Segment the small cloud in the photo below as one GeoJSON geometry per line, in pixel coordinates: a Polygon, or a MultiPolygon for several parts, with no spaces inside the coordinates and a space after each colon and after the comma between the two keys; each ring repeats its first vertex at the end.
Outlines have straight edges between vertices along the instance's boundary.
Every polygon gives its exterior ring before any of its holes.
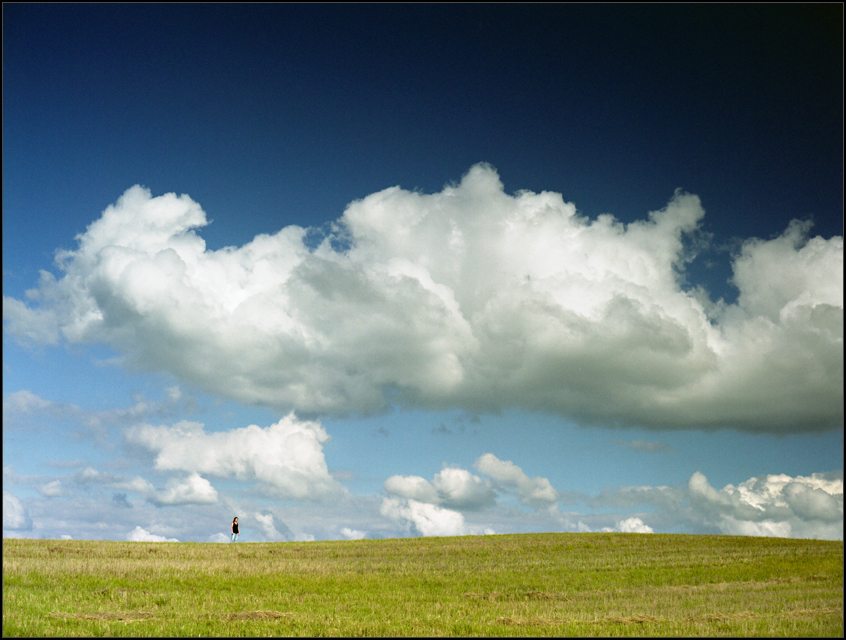
{"type": "Polygon", "coordinates": [[[620,440],[614,442],[619,446],[636,451],[651,453],[661,452],[673,454],[676,451],[666,443],[662,442],[651,442],[642,440],[624,441],[618,441],[620,440]]]}
{"type": "Polygon", "coordinates": [[[530,478],[524,473],[522,469],[510,461],[499,460],[494,454],[487,453],[478,458],[474,464],[475,468],[482,473],[491,477],[506,487],[515,489],[518,496],[523,503],[535,507],[544,507],[549,506],[558,500],[559,494],[552,486],[548,479],[542,477],[530,478]]]}
{"type": "Polygon", "coordinates": [[[384,498],[379,512],[385,517],[406,527],[409,531],[422,536],[449,536],[462,535],[466,533],[465,523],[463,515],[456,511],[439,507],[432,504],[422,503],[412,499],[398,498],[384,498]]]}
{"type": "Polygon", "coordinates": [[[3,491],[3,530],[24,531],[29,531],[33,528],[33,523],[28,512],[21,501],[11,493],[7,491],[3,491]]]}
{"type": "Polygon", "coordinates": [[[495,503],[495,493],[490,481],[482,479],[463,469],[448,467],[435,475],[431,483],[420,476],[391,476],[384,482],[383,487],[389,494],[422,503],[443,506],[456,509],[477,510],[491,506],[495,503]]]}
{"type": "MultiPolygon", "coordinates": [[[[290,540],[294,538],[293,534],[287,526],[283,524],[277,525],[274,521],[274,516],[270,513],[257,513],[253,515],[260,528],[265,538],[270,541],[275,541],[290,540]],[[281,527],[283,531],[278,530],[281,527]]],[[[244,529],[243,524],[240,522],[242,533],[244,529]]]]}
{"type": "Polygon", "coordinates": [[[631,517],[619,522],[617,526],[617,530],[624,533],[653,533],[653,529],[642,522],[644,521],[637,517],[631,517]]]}
{"type": "Polygon", "coordinates": [[[20,416],[33,414],[47,410],[54,404],[45,400],[28,390],[22,390],[5,395],[3,401],[3,420],[4,424],[11,421],[20,416]]]}
{"type": "Polygon", "coordinates": [[[38,488],[39,493],[40,493],[46,497],[56,497],[62,495],[62,485],[60,480],[54,480],[38,488]]]}
{"type": "Polygon", "coordinates": [[[170,479],[167,483],[165,489],[148,497],[149,501],[158,506],[168,506],[192,504],[212,504],[218,501],[218,494],[209,481],[196,473],[193,473],[186,478],[180,479],[170,479]]]}
{"type": "Polygon", "coordinates": [[[447,467],[434,476],[432,484],[437,491],[443,505],[452,508],[467,510],[478,510],[495,505],[496,494],[489,480],[480,478],[463,469],[447,467]]]}
{"type": "Polygon", "coordinates": [[[343,536],[347,539],[354,540],[365,539],[366,533],[362,531],[344,527],[340,531],[343,536]]]}
{"type": "Polygon", "coordinates": [[[110,473],[101,472],[91,467],[87,467],[75,473],[72,477],[75,483],[82,485],[93,485],[97,484],[104,485],[113,485],[122,482],[122,478],[110,473]]]}
{"type": "Polygon", "coordinates": [[[153,534],[147,531],[140,526],[136,526],[136,528],[128,534],[126,538],[128,541],[139,542],[179,542],[179,540],[174,538],[167,538],[163,536],[153,534]]]}
{"type": "Polygon", "coordinates": [[[390,494],[419,502],[431,504],[437,504],[440,500],[436,489],[428,481],[421,477],[417,476],[406,476],[394,475],[385,480],[383,484],[384,489],[390,494]]]}
{"type": "Polygon", "coordinates": [[[137,493],[144,495],[151,495],[155,493],[155,489],[151,483],[137,475],[136,477],[128,480],[124,479],[121,479],[109,485],[112,488],[122,491],[127,491],[137,493]]]}

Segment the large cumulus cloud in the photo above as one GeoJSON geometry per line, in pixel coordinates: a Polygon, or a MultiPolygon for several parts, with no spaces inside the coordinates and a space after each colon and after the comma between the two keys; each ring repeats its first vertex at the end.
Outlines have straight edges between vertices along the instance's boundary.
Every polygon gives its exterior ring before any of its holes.
{"type": "Polygon", "coordinates": [[[508,407],[554,412],[582,422],[669,428],[732,428],[781,432],[832,427],[843,422],[842,294],[843,238],[807,238],[808,227],[795,222],[779,239],[746,241],[734,263],[737,304],[714,304],[701,292],[682,287],[688,238],[705,215],[697,196],[676,192],[665,208],[626,226],[607,214],[590,221],[554,192],[506,194],[494,168],[477,164],[456,184],[430,195],[392,187],[350,204],[319,247],[310,247],[306,229],[290,226],[242,246],[210,251],[196,231],[208,222],[200,206],[185,195],[153,196],[140,186],[132,187],[78,238],[78,248],[58,254],[59,278],[45,272],[26,302],[4,297],[5,331],[36,342],[108,343],[132,366],[167,371],[209,393],[245,402],[318,414],[369,413],[395,403],[409,406],[492,411],[508,407]]]}

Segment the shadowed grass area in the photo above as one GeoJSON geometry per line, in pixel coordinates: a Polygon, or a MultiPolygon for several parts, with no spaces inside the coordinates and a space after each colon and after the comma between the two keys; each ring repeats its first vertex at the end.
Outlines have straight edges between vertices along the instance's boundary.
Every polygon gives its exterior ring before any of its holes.
{"type": "Polygon", "coordinates": [[[843,636],[843,542],[772,538],[608,533],[539,534],[294,543],[222,544],[66,541],[15,539],[3,540],[3,636],[257,636],[264,635],[319,636],[843,636]]]}

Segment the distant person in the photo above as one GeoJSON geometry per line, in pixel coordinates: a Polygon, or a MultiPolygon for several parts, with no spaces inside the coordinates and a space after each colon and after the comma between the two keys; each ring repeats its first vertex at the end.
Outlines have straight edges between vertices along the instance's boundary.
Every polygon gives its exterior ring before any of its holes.
{"type": "Polygon", "coordinates": [[[236,542],[239,534],[239,530],[238,517],[234,517],[231,527],[231,542],[236,542]]]}

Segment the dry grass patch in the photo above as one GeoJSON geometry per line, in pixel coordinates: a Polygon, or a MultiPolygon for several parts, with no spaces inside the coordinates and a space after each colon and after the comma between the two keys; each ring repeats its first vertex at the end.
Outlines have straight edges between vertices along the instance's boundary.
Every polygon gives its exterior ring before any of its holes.
{"type": "Polygon", "coordinates": [[[639,614],[638,615],[621,617],[612,617],[605,619],[609,622],[617,624],[640,624],[649,623],[664,622],[664,619],[649,615],[639,614]]]}
{"type": "Polygon", "coordinates": [[[105,612],[79,613],[55,612],[48,614],[48,617],[59,619],[91,620],[104,621],[118,621],[126,623],[132,622],[147,621],[156,617],[152,612],[140,611],[121,612],[119,611],[107,611],[105,612]]]}
{"type": "Polygon", "coordinates": [[[291,617],[293,613],[265,610],[259,610],[257,611],[248,611],[225,614],[223,617],[228,620],[268,620],[291,617]]]}

